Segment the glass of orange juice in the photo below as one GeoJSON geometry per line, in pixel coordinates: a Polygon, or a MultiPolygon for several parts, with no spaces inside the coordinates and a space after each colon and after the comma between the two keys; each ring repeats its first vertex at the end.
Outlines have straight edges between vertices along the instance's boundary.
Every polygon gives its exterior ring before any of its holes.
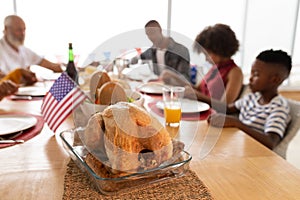
{"type": "Polygon", "coordinates": [[[174,127],[178,127],[180,125],[181,115],[181,101],[184,95],[185,88],[183,87],[165,87],[164,89],[163,87],[163,92],[164,110],[165,124],[168,126],[174,127]]]}

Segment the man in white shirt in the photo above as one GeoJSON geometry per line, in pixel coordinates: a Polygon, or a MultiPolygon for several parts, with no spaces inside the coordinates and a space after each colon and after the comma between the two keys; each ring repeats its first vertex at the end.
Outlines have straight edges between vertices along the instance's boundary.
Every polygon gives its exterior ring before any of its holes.
{"type": "Polygon", "coordinates": [[[0,71],[5,74],[6,74],[13,70],[17,68],[26,68],[32,65],[38,65],[51,70],[55,72],[63,72],[60,64],[53,63],[44,58],[43,58],[28,48],[24,46],[25,34],[26,27],[24,21],[18,16],[14,15],[10,15],[5,18],[4,23],[4,32],[3,30],[4,35],[0,42],[0,71]]]}

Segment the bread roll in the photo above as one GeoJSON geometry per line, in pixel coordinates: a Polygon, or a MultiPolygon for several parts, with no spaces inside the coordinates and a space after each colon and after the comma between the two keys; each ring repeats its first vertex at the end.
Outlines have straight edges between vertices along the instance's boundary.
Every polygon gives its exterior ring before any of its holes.
{"type": "Polygon", "coordinates": [[[113,79],[112,82],[115,82],[119,84],[124,88],[122,89],[129,90],[131,89],[129,84],[125,81],[120,79],[113,79]]]}
{"type": "Polygon", "coordinates": [[[111,81],[111,80],[107,72],[103,71],[97,71],[93,73],[90,80],[90,89],[91,99],[94,101],[96,97],[96,95],[97,89],[101,88],[104,84],[111,81]]]}
{"type": "Polygon", "coordinates": [[[122,86],[117,83],[113,82],[108,82],[104,84],[103,84],[100,89],[97,89],[97,91],[95,103],[97,104],[106,105],[110,105],[114,104],[118,102],[127,102],[127,96],[125,91],[122,87],[122,86]]]}

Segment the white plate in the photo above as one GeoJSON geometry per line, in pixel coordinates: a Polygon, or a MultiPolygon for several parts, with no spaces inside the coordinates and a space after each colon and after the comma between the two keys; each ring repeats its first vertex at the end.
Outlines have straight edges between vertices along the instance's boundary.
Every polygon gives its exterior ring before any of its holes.
{"type": "Polygon", "coordinates": [[[32,127],[37,124],[37,120],[35,117],[31,116],[10,115],[9,115],[1,115],[0,118],[0,135],[4,135],[18,132],[32,127]]]}
{"type": "Polygon", "coordinates": [[[124,69],[122,73],[128,77],[129,78],[133,80],[140,81],[146,80],[148,81],[153,80],[157,80],[158,78],[158,76],[153,73],[150,69],[147,64],[135,64],[137,65],[132,65],[128,68],[124,69]]]}
{"type": "Polygon", "coordinates": [[[167,86],[162,85],[164,84],[158,83],[149,83],[145,84],[139,87],[138,90],[141,92],[149,94],[162,94],[163,90],[162,92],[162,89],[167,86]]]}
{"type": "Polygon", "coordinates": [[[61,74],[62,73],[55,73],[51,71],[52,72],[46,73],[44,73],[40,75],[40,78],[43,80],[51,80],[49,81],[54,80],[58,79],[61,74]]]}
{"type": "Polygon", "coordinates": [[[32,86],[29,86],[25,87],[21,87],[17,90],[19,91],[14,95],[25,96],[45,96],[45,95],[47,91],[45,88],[41,87],[32,86]]]}
{"type": "MultiPolygon", "coordinates": [[[[182,113],[192,113],[201,112],[209,110],[210,106],[206,103],[193,100],[187,99],[183,99],[182,102],[182,113]]],[[[158,108],[163,110],[164,109],[164,105],[163,101],[158,101],[156,104],[156,105],[158,108]]]]}
{"type": "Polygon", "coordinates": [[[146,80],[150,81],[151,80],[157,80],[158,78],[158,76],[154,74],[152,74],[149,76],[147,76],[139,74],[131,74],[126,76],[129,77],[127,78],[138,81],[142,81],[146,79],[146,80]]]}

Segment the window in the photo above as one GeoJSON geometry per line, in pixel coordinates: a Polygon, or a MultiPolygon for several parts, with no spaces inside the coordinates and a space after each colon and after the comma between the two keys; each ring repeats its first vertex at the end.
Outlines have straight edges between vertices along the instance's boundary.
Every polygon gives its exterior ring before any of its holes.
{"type": "MultiPolygon", "coordinates": [[[[248,13],[246,23],[246,28],[244,46],[244,53],[243,57],[244,63],[244,67],[243,65],[244,72],[250,72],[251,65],[258,53],[264,50],[272,48],[275,49],[281,49],[291,54],[292,50],[294,27],[295,20],[296,16],[297,6],[297,0],[292,0],[288,3],[284,0],[266,0],[262,1],[258,0],[252,0],[248,2],[248,13]]],[[[293,54],[294,58],[297,58],[296,54],[293,54]]]]}
{"type": "Polygon", "coordinates": [[[13,0],[8,0],[6,1],[0,1],[0,24],[1,32],[4,28],[4,23],[3,25],[4,19],[7,15],[14,14],[14,9],[13,0]]]}
{"type": "Polygon", "coordinates": [[[206,62],[202,58],[198,59],[199,55],[193,52],[191,45],[193,41],[196,37],[206,26],[213,25],[217,23],[223,23],[229,25],[236,34],[236,36],[239,41],[241,46],[240,51],[235,54],[234,59],[238,66],[244,67],[242,66],[241,59],[243,44],[243,29],[244,19],[245,1],[235,0],[228,0],[224,1],[216,0],[212,0],[208,1],[204,0],[190,0],[188,4],[186,1],[172,1],[172,13],[171,26],[173,31],[180,33],[184,35],[188,38],[190,42],[180,40],[180,38],[175,36],[175,39],[183,42],[190,50],[191,57],[191,61],[198,65],[205,68],[206,62]]]}
{"type": "MultiPolygon", "coordinates": [[[[91,52],[101,44],[111,38],[124,32],[131,31],[137,29],[143,29],[146,22],[153,18],[160,21],[161,25],[166,27],[167,23],[167,12],[168,1],[155,0],[151,1],[129,0],[131,1],[112,0],[108,1],[88,0],[84,1],[60,0],[43,1],[29,0],[24,1],[18,1],[18,14],[25,20],[27,28],[26,35],[26,45],[41,54],[55,61],[56,57],[63,55],[65,56],[64,60],[67,62],[68,43],[73,42],[74,53],[79,55],[79,63],[83,62],[91,52]]],[[[143,32],[143,37],[146,37],[143,32]]]]}
{"type": "MultiPolygon", "coordinates": [[[[92,52],[102,44],[110,42],[112,37],[118,37],[124,46],[117,49],[117,44],[111,44],[116,52],[120,52],[127,48],[138,47],[140,38],[126,38],[126,33],[136,30],[145,40],[145,44],[151,45],[143,31],[145,23],[151,19],[157,19],[161,24],[163,29],[168,33],[168,6],[170,6],[171,14],[170,24],[172,37],[190,49],[192,62],[200,57],[192,53],[192,43],[197,34],[205,27],[217,23],[224,23],[231,26],[240,42],[240,50],[234,57],[237,64],[242,68],[247,80],[252,63],[259,52],[271,48],[284,50],[293,55],[293,69],[288,84],[299,85],[300,67],[300,29],[295,33],[295,25],[300,25],[300,20],[296,21],[300,0],[292,0],[288,1],[282,0],[228,0],[224,1],[216,0],[191,0],[187,1],[159,0],[148,1],[144,0],[134,0],[126,1],[118,0],[102,1],[94,0],[78,1],[66,0],[62,1],[58,0],[39,1],[33,0],[20,1],[8,0],[0,3],[0,16],[4,20],[5,16],[14,12],[14,6],[13,2],[17,2],[17,13],[25,20],[27,27],[26,45],[40,54],[51,60],[55,61],[61,57],[67,62],[67,50],[69,41],[73,43],[75,54],[79,55],[79,64],[83,64],[86,59],[94,56],[92,52]]],[[[102,58],[106,47],[100,48],[102,58]]],[[[3,28],[3,20],[0,23],[3,28]]]]}

